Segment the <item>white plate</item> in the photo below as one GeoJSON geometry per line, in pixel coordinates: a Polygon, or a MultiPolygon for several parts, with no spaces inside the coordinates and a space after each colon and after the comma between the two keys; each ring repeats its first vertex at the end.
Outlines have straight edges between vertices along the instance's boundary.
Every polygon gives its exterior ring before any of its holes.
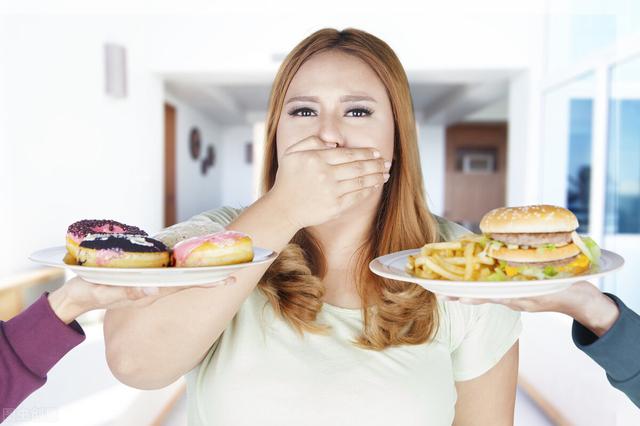
{"type": "Polygon", "coordinates": [[[32,254],[29,259],[35,262],[48,266],[68,268],[82,278],[92,283],[122,286],[129,286],[148,287],[153,286],[162,287],[201,285],[223,280],[236,271],[270,261],[277,256],[274,251],[254,246],[254,259],[250,262],[230,265],[206,267],[173,267],[151,268],[121,268],[91,267],[76,265],[70,265],[62,262],[67,250],[64,246],[60,246],[40,250],[32,254]]]}
{"type": "Polygon", "coordinates": [[[582,275],[566,278],[525,281],[503,281],[499,282],[477,281],[457,281],[424,279],[413,276],[405,271],[409,255],[416,255],[420,254],[420,249],[410,249],[379,257],[370,262],[369,266],[372,272],[380,276],[391,279],[415,283],[434,293],[455,297],[482,298],[493,298],[497,299],[506,298],[532,297],[556,292],[564,289],[581,280],[591,280],[611,273],[621,268],[625,260],[619,255],[610,251],[602,250],[599,268],[595,271],[589,271],[582,275]]]}

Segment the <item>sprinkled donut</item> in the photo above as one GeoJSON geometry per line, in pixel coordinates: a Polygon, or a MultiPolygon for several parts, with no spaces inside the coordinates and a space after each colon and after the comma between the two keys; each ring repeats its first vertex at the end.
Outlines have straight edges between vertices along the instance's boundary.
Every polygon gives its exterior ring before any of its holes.
{"type": "Polygon", "coordinates": [[[66,240],[67,256],[65,256],[65,262],[73,264],[77,263],[77,254],[78,246],[87,235],[92,234],[122,234],[147,236],[146,232],[137,227],[124,224],[111,220],[82,220],[71,224],[68,228],[66,236],[66,240]]]}
{"type": "Polygon", "coordinates": [[[89,234],[79,243],[77,261],[79,265],[87,266],[129,268],[165,267],[170,265],[171,259],[168,247],[162,242],[144,235],[114,234],[89,234]]]}
{"type": "Polygon", "coordinates": [[[249,262],[252,262],[254,256],[252,239],[247,235],[241,232],[233,231],[223,231],[195,237],[180,242],[174,246],[173,251],[174,263],[176,267],[188,267],[217,266],[249,262]]]}

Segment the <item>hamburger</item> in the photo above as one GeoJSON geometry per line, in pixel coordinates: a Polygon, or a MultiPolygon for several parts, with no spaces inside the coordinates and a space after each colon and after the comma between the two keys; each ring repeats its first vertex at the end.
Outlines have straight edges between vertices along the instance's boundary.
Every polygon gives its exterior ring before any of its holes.
{"type": "Polygon", "coordinates": [[[571,211],[561,207],[549,205],[532,205],[528,206],[499,208],[489,212],[481,219],[480,228],[484,236],[485,255],[497,260],[498,264],[489,279],[497,281],[557,278],[578,275],[598,264],[600,253],[598,246],[588,237],[580,237],[576,231],[579,225],[577,218],[571,211]]]}

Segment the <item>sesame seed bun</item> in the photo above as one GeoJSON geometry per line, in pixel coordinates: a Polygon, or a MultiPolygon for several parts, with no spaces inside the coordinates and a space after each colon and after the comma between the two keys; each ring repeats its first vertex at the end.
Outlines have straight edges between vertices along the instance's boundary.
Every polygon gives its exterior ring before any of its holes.
{"type": "Polygon", "coordinates": [[[497,208],[487,213],[482,219],[480,225],[480,229],[484,234],[501,233],[546,233],[571,232],[578,228],[578,222],[576,216],[570,211],[561,207],[549,205],[529,205],[531,206],[497,208]]]}

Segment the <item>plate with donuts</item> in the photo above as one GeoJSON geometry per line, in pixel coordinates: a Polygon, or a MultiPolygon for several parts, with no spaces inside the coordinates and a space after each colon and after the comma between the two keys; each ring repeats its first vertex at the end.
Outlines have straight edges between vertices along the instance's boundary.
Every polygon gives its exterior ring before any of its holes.
{"type": "Polygon", "coordinates": [[[81,220],[70,225],[67,230],[65,245],[47,248],[33,253],[29,258],[34,262],[48,266],[68,268],[86,281],[98,284],[125,286],[146,286],[163,287],[201,285],[225,279],[235,271],[271,261],[278,255],[274,251],[254,246],[250,236],[239,231],[225,230],[183,239],[170,248],[162,241],[153,238],[140,228],[115,221],[106,220],[81,220]]]}

